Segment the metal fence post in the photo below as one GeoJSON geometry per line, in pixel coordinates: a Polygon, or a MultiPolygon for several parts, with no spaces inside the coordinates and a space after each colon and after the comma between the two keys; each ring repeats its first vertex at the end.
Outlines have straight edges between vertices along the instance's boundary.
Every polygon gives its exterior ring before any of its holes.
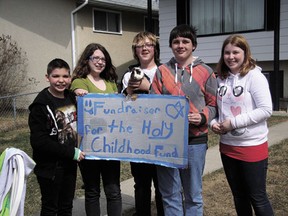
{"type": "Polygon", "coordinates": [[[13,104],[13,110],[14,124],[16,126],[17,110],[16,112],[16,97],[14,97],[12,98],[13,104]]]}

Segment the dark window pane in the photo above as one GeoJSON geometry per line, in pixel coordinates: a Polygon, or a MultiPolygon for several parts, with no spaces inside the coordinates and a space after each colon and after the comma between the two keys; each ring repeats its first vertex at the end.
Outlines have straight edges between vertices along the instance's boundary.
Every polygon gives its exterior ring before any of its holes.
{"type": "Polygon", "coordinates": [[[94,26],[95,30],[107,31],[106,16],[106,12],[100,11],[94,11],[94,26]]]}
{"type": "Polygon", "coordinates": [[[120,32],[120,25],[119,27],[120,23],[119,21],[120,19],[120,15],[115,13],[107,13],[108,21],[108,31],[115,32],[120,32]]]}

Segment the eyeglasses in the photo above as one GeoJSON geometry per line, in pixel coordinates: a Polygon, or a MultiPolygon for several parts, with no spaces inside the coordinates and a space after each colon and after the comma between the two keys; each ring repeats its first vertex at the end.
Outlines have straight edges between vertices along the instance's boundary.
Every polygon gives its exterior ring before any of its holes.
{"type": "Polygon", "coordinates": [[[101,59],[102,63],[106,63],[106,59],[104,58],[102,58],[98,56],[90,56],[89,60],[90,60],[94,63],[98,63],[101,59]]]}
{"type": "Polygon", "coordinates": [[[148,49],[152,49],[150,48],[154,47],[154,45],[150,43],[145,43],[147,44],[140,45],[140,44],[135,46],[137,47],[135,48],[139,49],[143,49],[145,47],[148,49]]]}
{"type": "MultiPolygon", "coordinates": [[[[233,95],[236,97],[238,97],[243,93],[244,89],[242,86],[237,86],[233,88],[233,95]]],[[[221,97],[225,95],[227,91],[227,86],[221,86],[218,91],[219,96],[221,96],[221,97]]]]}

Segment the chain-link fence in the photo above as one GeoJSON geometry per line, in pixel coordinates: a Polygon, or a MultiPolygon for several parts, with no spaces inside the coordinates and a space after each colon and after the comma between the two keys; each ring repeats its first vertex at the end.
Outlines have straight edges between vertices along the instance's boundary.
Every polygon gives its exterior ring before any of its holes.
{"type": "Polygon", "coordinates": [[[28,108],[31,103],[38,93],[39,92],[35,92],[33,93],[22,94],[7,96],[1,96],[0,99],[0,132],[4,132],[10,130],[22,127],[27,127],[28,125],[28,116],[29,112],[28,108]]]}

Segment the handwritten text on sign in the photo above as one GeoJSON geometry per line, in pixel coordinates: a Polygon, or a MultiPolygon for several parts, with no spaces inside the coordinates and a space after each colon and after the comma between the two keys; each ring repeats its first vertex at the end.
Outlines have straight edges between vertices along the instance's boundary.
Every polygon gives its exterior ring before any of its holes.
{"type": "Polygon", "coordinates": [[[78,97],[78,134],[82,137],[81,144],[81,148],[86,154],[86,159],[106,159],[127,161],[151,163],[172,167],[181,168],[186,167],[187,163],[188,127],[188,120],[187,118],[189,106],[186,97],[162,95],[139,95],[135,101],[127,100],[123,95],[109,94],[89,94],[83,97],[78,97]]]}

